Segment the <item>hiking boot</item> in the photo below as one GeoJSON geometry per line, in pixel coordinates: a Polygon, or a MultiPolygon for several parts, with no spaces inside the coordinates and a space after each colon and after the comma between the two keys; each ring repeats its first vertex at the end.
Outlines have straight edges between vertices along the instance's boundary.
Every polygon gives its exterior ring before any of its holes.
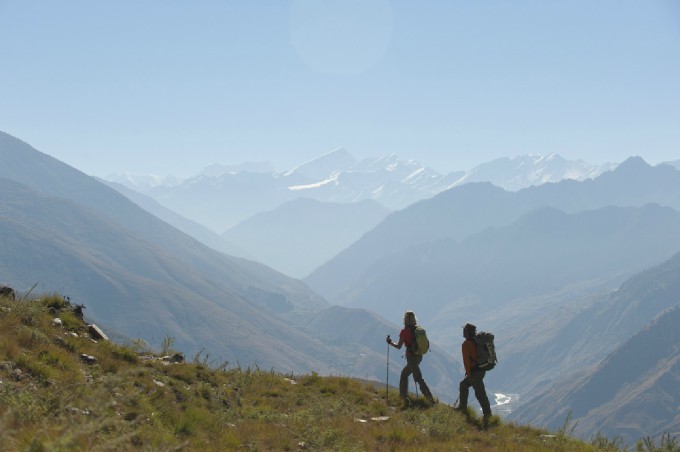
{"type": "Polygon", "coordinates": [[[490,418],[490,416],[486,415],[484,416],[483,417],[482,424],[482,428],[483,430],[487,430],[489,426],[490,418]]]}

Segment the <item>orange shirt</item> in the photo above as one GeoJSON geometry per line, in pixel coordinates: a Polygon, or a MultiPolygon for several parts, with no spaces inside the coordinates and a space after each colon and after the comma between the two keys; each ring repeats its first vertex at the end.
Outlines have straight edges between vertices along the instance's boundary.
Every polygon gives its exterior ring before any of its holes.
{"type": "Polygon", "coordinates": [[[462,345],[462,353],[463,361],[465,369],[466,377],[469,377],[473,366],[477,365],[477,350],[476,343],[470,339],[466,339],[462,345]]]}

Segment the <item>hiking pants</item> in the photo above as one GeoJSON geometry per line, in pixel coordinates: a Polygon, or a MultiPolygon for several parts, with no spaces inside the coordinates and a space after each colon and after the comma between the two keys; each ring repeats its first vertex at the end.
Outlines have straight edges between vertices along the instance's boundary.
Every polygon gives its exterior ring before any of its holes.
{"type": "Polygon", "coordinates": [[[405,399],[408,395],[408,390],[409,378],[412,373],[414,375],[414,379],[418,384],[423,395],[432,401],[432,395],[426,383],[423,378],[419,365],[422,360],[422,355],[417,355],[406,353],[406,359],[407,363],[401,373],[399,386],[400,396],[405,399]]]}
{"type": "Polygon", "coordinates": [[[473,369],[470,376],[462,380],[459,387],[460,393],[460,403],[459,407],[466,410],[470,386],[474,389],[475,395],[482,409],[483,415],[486,417],[491,416],[491,412],[489,400],[486,393],[483,379],[486,372],[482,370],[473,369]]]}

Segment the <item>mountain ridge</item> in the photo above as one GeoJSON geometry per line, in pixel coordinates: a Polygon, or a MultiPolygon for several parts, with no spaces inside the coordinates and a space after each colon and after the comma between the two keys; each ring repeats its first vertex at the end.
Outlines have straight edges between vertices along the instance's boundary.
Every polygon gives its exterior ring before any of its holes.
{"type": "Polygon", "coordinates": [[[553,284],[555,289],[568,282],[605,276],[610,273],[623,275],[624,268],[629,272],[638,271],[668,258],[680,248],[680,240],[672,241],[677,235],[675,231],[680,230],[680,212],[653,204],[637,208],[607,207],[593,211],[568,214],[555,208],[544,207],[531,211],[506,227],[488,229],[461,241],[448,238],[436,240],[387,257],[377,262],[359,283],[340,295],[344,305],[368,307],[384,316],[393,304],[402,305],[417,296],[412,290],[417,290],[427,301],[421,311],[427,312],[430,318],[444,306],[444,300],[454,300],[474,294],[482,300],[506,300],[545,290],[553,284]]]}
{"type": "Polygon", "coordinates": [[[680,175],[679,171],[668,165],[651,167],[638,158],[632,158],[595,179],[589,179],[582,182],[567,180],[527,188],[514,192],[508,192],[489,183],[470,183],[456,187],[391,214],[381,223],[355,243],[306,277],[305,282],[333,303],[341,292],[346,289],[371,265],[385,257],[402,252],[410,247],[448,237],[457,240],[461,240],[488,227],[499,227],[509,224],[530,210],[545,206],[555,207],[570,213],[612,205],[617,206],[638,206],[652,202],[680,209],[680,175]]]}
{"type": "Polygon", "coordinates": [[[313,198],[319,201],[346,203],[372,199],[392,210],[397,210],[456,186],[475,181],[489,181],[508,190],[515,190],[531,185],[568,178],[581,180],[595,176],[615,166],[615,164],[590,165],[582,161],[569,162],[554,154],[547,156],[523,156],[484,163],[468,171],[461,170],[443,174],[412,159],[401,159],[396,154],[358,159],[344,148],[339,148],[286,171],[278,172],[266,163],[233,165],[213,164],[191,177],[170,183],[156,176],[137,176],[136,180],[128,175],[111,175],[107,178],[149,195],[165,206],[220,233],[251,216],[263,211],[271,210],[286,202],[299,197],[313,198]],[[223,197],[237,198],[235,202],[228,203],[223,197]],[[155,188],[148,183],[157,179],[158,184],[155,188]],[[244,207],[243,202],[250,203],[252,208],[244,207]],[[241,200],[244,192],[250,194],[241,200]]]}

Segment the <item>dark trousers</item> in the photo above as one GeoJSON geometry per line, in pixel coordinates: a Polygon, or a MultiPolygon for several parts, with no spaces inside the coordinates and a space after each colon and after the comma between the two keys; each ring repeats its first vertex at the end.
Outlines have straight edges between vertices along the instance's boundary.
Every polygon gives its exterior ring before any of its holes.
{"type": "Polygon", "coordinates": [[[466,409],[468,400],[469,390],[470,386],[474,389],[475,395],[482,409],[483,415],[486,417],[491,416],[491,412],[489,400],[487,396],[483,380],[486,372],[482,370],[477,370],[473,369],[470,376],[462,380],[459,385],[460,395],[460,409],[466,409]]]}
{"type": "Polygon", "coordinates": [[[422,360],[422,355],[407,354],[406,357],[407,364],[403,369],[400,376],[399,390],[402,398],[406,398],[408,394],[409,375],[413,374],[415,380],[418,384],[423,395],[429,399],[432,399],[432,395],[426,383],[423,378],[419,366],[422,360]]]}

